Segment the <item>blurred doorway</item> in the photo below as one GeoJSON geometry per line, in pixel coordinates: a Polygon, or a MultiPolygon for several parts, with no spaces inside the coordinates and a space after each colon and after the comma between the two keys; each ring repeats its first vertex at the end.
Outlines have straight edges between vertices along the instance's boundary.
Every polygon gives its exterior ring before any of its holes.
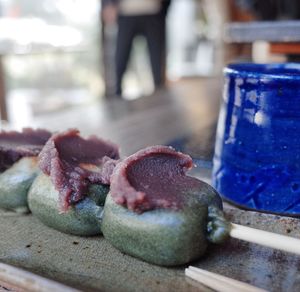
{"type": "MultiPolygon", "coordinates": [[[[198,77],[215,75],[220,70],[223,58],[220,53],[222,49],[222,25],[224,22],[226,12],[223,9],[226,5],[217,0],[172,0],[167,19],[167,68],[166,72],[169,83],[185,77],[198,77]]],[[[154,88],[151,73],[146,43],[142,37],[136,37],[127,70],[123,81],[125,98],[132,99],[151,94],[154,88]]],[[[115,38],[117,30],[116,26],[111,25],[107,27],[103,26],[103,34],[104,60],[106,75],[106,86],[108,95],[113,94],[114,90],[114,50],[115,38]]]]}

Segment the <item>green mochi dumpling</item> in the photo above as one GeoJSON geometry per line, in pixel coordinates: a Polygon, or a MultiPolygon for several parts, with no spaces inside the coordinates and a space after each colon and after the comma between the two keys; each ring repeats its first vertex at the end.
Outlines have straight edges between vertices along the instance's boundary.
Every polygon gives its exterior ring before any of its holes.
{"type": "Polygon", "coordinates": [[[21,132],[13,131],[0,131],[0,208],[2,208],[22,213],[28,212],[27,196],[30,186],[39,172],[39,168],[37,162],[37,157],[45,144],[52,134],[48,130],[25,128],[21,132]]]}
{"type": "Polygon", "coordinates": [[[27,198],[28,192],[32,183],[39,172],[39,169],[37,165],[37,157],[25,157],[14,163],[10,168],[9,168],[0,174],[0,207],[6,209],[11,210],[22,213],[25,213],[29,211],[27,202],[27,198]]]}
{"type": "Polygon", "coordinates": [[[221,199],[215,190],[207,184],[197,179],[185,175],[186,171],[193,165],[190,157],[165,146],[153,146],[140,151],[124,160],[117,165],[111,179],[111,188],[105,204],[101,227],[104,237],[114,246],[123,252],[151,263],[164,266],[173,266],[185,264],[197,259],[205,253],[209,242],[221,243],[229,236],[230,225],[223,216],[221,199]]]}
{"type": "Polygon", "coordinates": [[[79,135],[79,131],[75,129],[71,129],[66,131],[57,133],[51,136],[42,150],[39,156],[39,165],[41,172],[32,185],[30,190],[28,199],[30,211],[46,225],[63,232],[77,235],[86,236],[101,234],[101,217],[106,196],[109,190],[109,184],[110,176],[118,158],[119,154],[117,146],[107,141],[105,141],[95,136],[84,138],[79,135]]]}
{"type": "Polygon", "coordinates": [[[40,174],[33,183],[28,196],[29,207],[32,213],[46,225],[63,232],[83,236],[89,236],[99,234],[101,234],[101,229],[100,225],[104,202],[109,189],[108,186],[95,184],[90,186],[88,195],[81,201],[64,212],[60,212],[59,203],[59,193],[55,188],[51,181],[50,177],[44,174],[40,174]]]}

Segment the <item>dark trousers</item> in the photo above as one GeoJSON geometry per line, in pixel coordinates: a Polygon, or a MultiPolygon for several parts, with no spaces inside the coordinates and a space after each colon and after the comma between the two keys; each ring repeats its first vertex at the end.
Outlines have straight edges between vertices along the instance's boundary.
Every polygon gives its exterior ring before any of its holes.
{"type": "Polygon", "coordinates": [[[116,91],[117,95],[122,95],[122,82],[123,76],[126,70],[134,38],[138,35],[142,35],[145,36],[147,43],[149,52],[152,71],[155,87],[158,88],[164,84],[166,51],[165,44],[166,41],[165,36],[165,16],[161,14],[155,15],[131,16],[119,16],[118,21],[117,47],[116,50],[116,91]]]}

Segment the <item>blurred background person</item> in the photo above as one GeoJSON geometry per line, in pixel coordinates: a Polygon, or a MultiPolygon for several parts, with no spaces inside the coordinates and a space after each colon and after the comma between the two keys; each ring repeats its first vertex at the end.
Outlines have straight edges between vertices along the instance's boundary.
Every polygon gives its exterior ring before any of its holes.
{"type": "Polygon", "coordinates": [[[112,23],[114,16],[117,18],[118,30],[116,44],[115,70],[116,76],[116,96],[122,96],[122,80],[127,67],[132,47],[133,41],[136,36],[141,35],[146,38],[150,59],[152,73],[155,89],[162,87],[165,83],[166,55],[166,16],[171,0],[103,0],[103,18],[106,23],[112,23]]]}

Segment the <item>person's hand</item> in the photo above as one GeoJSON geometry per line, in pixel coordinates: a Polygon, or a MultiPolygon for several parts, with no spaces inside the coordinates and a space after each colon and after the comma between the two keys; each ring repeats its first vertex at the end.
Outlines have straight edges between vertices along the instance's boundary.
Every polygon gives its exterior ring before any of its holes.
{"type": "Polygon", "coordinates": [[[102,17],[105,24],[114,24],[116,22],[117,14],[117,7],[115,6],[116,5],[110,4],[104,7],[102,11],[102,17]]]}

